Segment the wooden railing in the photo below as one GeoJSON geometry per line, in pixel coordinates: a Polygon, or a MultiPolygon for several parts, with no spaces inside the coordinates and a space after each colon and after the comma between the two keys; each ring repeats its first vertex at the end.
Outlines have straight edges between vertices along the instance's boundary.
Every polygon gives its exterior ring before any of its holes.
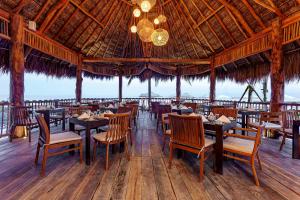
{"type": "MultiPolygon", "coordinates": [[[[67,104],[75,104],[77,100],[73,99],[57,99],[53,100],[37,100],[25,101],[25,105],[30,107],[32,115],[31,117],[34,117],[35,110],[41,106],[45,106],[60,107],[67,104]]],[[[3,101],[5,102],[0,102],[0,138],[9,135],[10,119],[10,106],[9,102],[3,101]]],[[[269,111],[269,102],[264,103],[262,102],[240,102],[229,100],[216,100],[215,103],[219,105],[229,105],[240,108],[251,108],[263,111],[269,111]]],[[[123,98],[122,101],[138,101],[139,103],[140,109],[144,110],[148,110],[149,107],[148,102],[148,98],[123,98]]],[[[84,98],[81,103],[97,102],[114,101],[118,101],[118,98],[84,98]]],[[[282,103],[282,110],[300,110],[300,103],[282,103]]],[[[209,102],[209,100],[205,98],[186,98],[181,100],[189,102],[194,102],[200,104],[205,104],[209,102]]],[[[176,98],[167,98],[156,97],[152,98],[152,102],[153,101],[165,103],[170,103],[176,98]]]]}
{"type": "Polygon", "coordinates": [[[8,40],[10,39],[9,34],[9,21],[5,18],[0,16],[0,37],[1,37],[8,40]]]}

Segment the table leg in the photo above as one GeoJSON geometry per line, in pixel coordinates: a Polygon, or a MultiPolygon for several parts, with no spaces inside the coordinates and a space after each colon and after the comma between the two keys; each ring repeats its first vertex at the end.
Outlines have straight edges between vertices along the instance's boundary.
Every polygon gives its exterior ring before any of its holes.
{"type": "MultiPolygon", "coordinates": [[[[246,128],[246,115],[242,114],[242,128],[246,128]]],[[[242,135],[245,135],[245,131],[242,131],[242,135]]]]}
{"type": "Polygon", "coordinates": [[[90,128],[86,128],[86,165],[90,165],[90,128]]]}
{"type": "Polygon", "coordinates": [[[215,172],[221,174],[223,174],[223,127],[221,126],[216,126],[216,130],[215,128],[216,134],[216,142],[214,146],[215,154],[215,172]]]}
{"type": "Polygon", "coordinates": [[[63,111],[62,116],[62,124],[63,122],[62,126],[62,130],[65,131],[65,122],[66,124],[65,115],[65,111],[63,111]]]}
{"type": "MultiPolygon", "coordinates": [[[[73,123],[69,123],[69,130],[74,132],[75,130],[75,124],[73,123]]],[[[74,155],[75,153],[75,151],[71,151],[70,153],[69,151],[70,155],[74,155]]],[[[75,147],[75,145],[70,145],[69,149],[70,147],[70,149],[75,147]]]]}

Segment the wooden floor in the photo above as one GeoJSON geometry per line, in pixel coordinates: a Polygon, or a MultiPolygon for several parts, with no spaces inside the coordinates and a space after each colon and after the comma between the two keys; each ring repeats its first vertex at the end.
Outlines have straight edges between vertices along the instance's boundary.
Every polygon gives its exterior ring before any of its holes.
{"type": "Polygon", "coordinates": [[[198,181],[199,163],[194,155],[186,154],[180,159],[175,158],[172,169],[167,169],[168,149],[164,154],[161,150],[161,134],[156,132],[155,120],[151,120],[148,113],[140,114],[138,122],[138,130],[134,135],[134,144],[131,148],[131,160],[127,161],[125,155],[119,153],[111,154],[109,171],[104,171],[104,148],[98,149],[97,160],[88,167],[84,164],[80,164],[78,155],[72,156],[68,154],[51,158],[47,164],[46,177],[42,178],[39,175],[41,165],[36,168],[33,163],[37,138],[37,131],[34,135],[34,142],[30,143],[25,139],[17,139],[10,143],[5,139],[0,139],[0,199],[73,199],[182,199],[265,199],[269,200],[284,199],[289,199],[293,200],[300,199],[300,160],[291,160],[291,145],[289,141],[282,152],[278,152],[279,140],[264,140],[260,150],[261,159],[263,164],[263,171],[258,171],[261,187],[254,186],[250,167],[236,161],[225,160],[224,175],[215,174],[212,169],[212,162],[207,160],[205,168],[205,179],[202,184],[198,181]]]}

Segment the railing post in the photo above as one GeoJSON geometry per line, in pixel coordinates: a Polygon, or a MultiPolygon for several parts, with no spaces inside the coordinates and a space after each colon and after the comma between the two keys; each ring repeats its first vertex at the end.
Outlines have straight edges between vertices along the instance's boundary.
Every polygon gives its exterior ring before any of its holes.
{"type": "Polygon", "coordinates": [[[82,57],[80,54],[78,57],[78,64],[76,70],[76,88],[75,92],[76,96],[76,104],[77,102],[81,103],[82,97],[82,80],[83,82],[82,73],[82,57]]]}
{"type": "Polygon", "coordinates": [[[210,91],[209,102],[212,103],[215,101],[215,95],[216,79],[215,69],[214,62],[214,55],[211,60],[210,71],[211,72],[210,75],[210,91]]]}

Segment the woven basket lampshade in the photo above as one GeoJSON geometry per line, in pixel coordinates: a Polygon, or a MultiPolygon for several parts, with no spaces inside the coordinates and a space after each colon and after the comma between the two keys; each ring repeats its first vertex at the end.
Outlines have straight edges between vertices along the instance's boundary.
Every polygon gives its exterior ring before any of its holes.
{"type": "Polygon", "coordinates": [[[143,12],[149,12],[152,7],[156,4],[156,0],[137,0],[137,3],[140,7],[143,12]]]}
{"type": "Polygon", "coordinates": [[[154,27],[152,23],[147,19],[143,19],[139,21],[137,25],[137,31],[140,38],[143,42],[149,42],[153,41],[151,39],[151,34],[153,33],[154,29],[154,27]]]}
{"type": "Polygon", "coordinates": [[[160,14],[157,18],[160,23],[165,23],[167,19],[166,20],[166,16],[165,16],[161,14],[161,16],[160,14]]]}
{"type": "Polygon", "coordinates": [[[155,46],[162,46],[166,45],[169,39],[169,35],[167,31],[164,29],[161,28],[157,29],[152,33],[151,38],[152,41],[155,46]]]}

